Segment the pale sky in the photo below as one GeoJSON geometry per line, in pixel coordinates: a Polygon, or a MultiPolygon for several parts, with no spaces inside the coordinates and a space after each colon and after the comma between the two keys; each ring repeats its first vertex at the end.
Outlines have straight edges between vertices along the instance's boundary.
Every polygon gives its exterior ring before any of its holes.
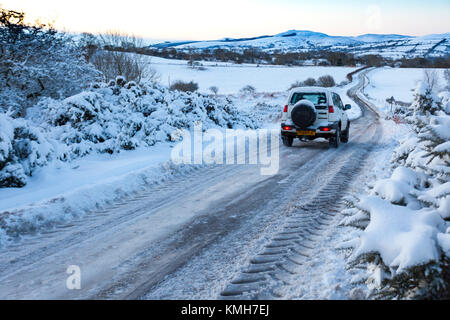
{"type": "Polygon", "coordinates": [[[76,32],[90,32],[97,33],[112,29],[134,34],[148,38],[175,40],[211,40],[226,37],[246,37],[275,34],[292,29],[317,31],[333,35],[344,35],[349,36],[370,33],[392,33],[410,35],[420,35],[450,32],[450,0],[400,0],[394,1],[380,0],[376,1],[332,0],[314,1],[292,0],[183,0],[141,1],[133,0],[0,0],[0,5],[6,8],[25,11],[31,20],[39,18],[44,21],[54,19],[56,28],[76,32]]]}

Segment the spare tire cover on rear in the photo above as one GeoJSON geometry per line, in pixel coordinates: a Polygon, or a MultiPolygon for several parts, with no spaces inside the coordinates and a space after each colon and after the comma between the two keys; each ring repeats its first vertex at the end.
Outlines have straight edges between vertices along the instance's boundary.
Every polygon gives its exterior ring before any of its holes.
{"type": "Polygon", "coordinates": [[[297,102],[291,112],[291,118],[294,123],[299,127],[307,127],[311,125],[315,122],[316,118],[316,110],[314,104],[308,100],[304,99],[297,102]]]}

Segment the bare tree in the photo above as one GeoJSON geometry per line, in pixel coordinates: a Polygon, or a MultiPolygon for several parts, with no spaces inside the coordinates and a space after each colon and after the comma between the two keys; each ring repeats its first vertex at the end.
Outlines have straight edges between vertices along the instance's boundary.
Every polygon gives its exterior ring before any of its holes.
{"type": "Polygon", "coordinates": [[[432,90],[437,88],[439,84],[439,78],[436,70],[429,69],[425,69],[423,73],[423,78],[424,82],[428,85],[428,87],[432,90]]]}
{"type": "Polygon", "coordinates": [[[314,78],[309,78],[307,79],[303,82],[305,86],[314,86],[318,83],[317,82],[314,78]]]}
{"type": "Polygon", "coordinates": [[[158,72],[151,68],[151,62],[150,57],[130,52],[128,50],[142,47],[143,40],[133,35],[129,35],[116,31],[108,31],[106,34],[100,35],[101,45],[103,49],[98,51],[91,57],[90,61],[98,70],[102,72],[106,81],[113,79],[119,76],[123,77],[128,81],[134,81],[138,83],[145,79],[156,82],[159,78],[158,72]]]}
{"type": "Polygon", "coordinates": [[[213,86],[209,87],[209,89],[212,93],[216,95],[218,94],[219,88],[216,86],[213,86]]]}
{"type": "Polygon", "coordinates": [[[250,85],[247,85],[245,86],[239,91],[243,94],[254,94],[256,91],[255,87],[254,87],[250,85]]]}
{"type": "Polygon", "coordinates": [[[330,75],[325,75],[318,78],[318,85],[322,87],[333,87],[336,85],[335,82],[334,78],[330,75]]]}
{"type": "Polygon", "coordinates": [[[304,86],[304,82],[298,81],[298,80],[296,81],[290,85],[291,86],[287,89],[290,90],[294,88],[301,87],[303,87],[304,86]]]}
{"type": "Polygon", "coordinates": [[[89,62],[98,49],[100,45],[98,37],[91,33],[83,32],[85,33],[82,33],[80,38],[78,42],[79,42],[79,46],[81,47],[84,52],[85,59],[89,62]]]}
{"type": "Polygon", "coordinates": [[[444,77],[447,83],[446,90],[449,90],[450,92],[450,69],[446,69],[445,71],[444,69],[444,77]]]}
{"type": "Polygon", "coordinates": [[[99,36],[104,46],[112,48],[128,49],[143,48],[143,39],[133,34],[128,34],[124,32],[117,30],[109,30],[99,36]]]}

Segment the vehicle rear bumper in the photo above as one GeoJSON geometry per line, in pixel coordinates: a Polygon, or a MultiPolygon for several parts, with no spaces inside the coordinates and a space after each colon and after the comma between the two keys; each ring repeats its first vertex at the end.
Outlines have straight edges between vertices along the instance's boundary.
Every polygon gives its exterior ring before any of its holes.
{"type": "Polygon", "coordinates": [[[323,123],[321,126],[317,127],[300,128],[294,125],[285,125],[283,122],[281,125],[281,136],[284,137],[294,137],[292,138],[301,137],[306,137],[310,139],[319,138],[329,138],[335,135],[338,127],[338,122],[332,122],[334,123],[329,123],[325,125],[323,123]],[[316,133],[313,135],[303,135],[298,133],[298,131],[307,131],[310,130],[316,133]],[[291,128],[288,130],[284,130],[286,129],[282,128],[288,126],[291,128]],[[328,131],[325,131],[325,128],[328,128],[328,131]]]}

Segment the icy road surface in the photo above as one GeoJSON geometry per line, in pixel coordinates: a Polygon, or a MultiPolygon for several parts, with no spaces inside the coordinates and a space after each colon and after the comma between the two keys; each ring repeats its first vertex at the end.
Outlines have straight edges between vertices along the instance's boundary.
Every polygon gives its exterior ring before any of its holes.
{"type": "MultiPolygon", "coordinates": [[[[349,144],[341,144],[338,149],[329,148],[327,142],[295,142],[292,148],[280,147],[280,171],[275,176],[262,176],[258,167],[253,165],[229,165],[202,168],[165,185],[160,185],[112,207],[87,214],[80,219],[35,236],[30,236],[14,245],[2,249],[0,255],[0,299],[88,299],[231,298],[302,298],[314,279],[310,274],[312,258],[320,256],[325,247],[332,247],[326,236],[339,222],[342,200],[349,186],[364,171],[363,163],[373,153],[382,134],[377,115],[365,106],[363,100],[359,100],[364,116],[352,122],[349,144]],[[66,285],[68,265],[78,265],[81,270],[81,290],[68,290],[66,285]]],[[[349,93],[355,93],[358,86],[349,93]]]]}

